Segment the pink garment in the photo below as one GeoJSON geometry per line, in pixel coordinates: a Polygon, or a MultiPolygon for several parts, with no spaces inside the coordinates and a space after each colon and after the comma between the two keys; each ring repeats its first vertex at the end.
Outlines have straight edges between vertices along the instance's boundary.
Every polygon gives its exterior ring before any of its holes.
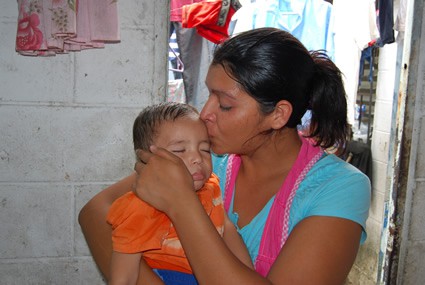
{"type": "Polygon", "coordinates": [[[78,51],[89,48],[99,48],[104,47],[104,43],[115,42],[120,42],[117,2],[116,0],[107,1],[101,0],[18,0],[18,7],[19,11],[16,41],[16,51],[22,55],[37,56],[50,56],[71,51],[78,51]]]}
{"type": "MultiPolygon", "coordinates": [[[[302,145],[296,161],[291,169],[280,190],[276,195],[268,216],[262,237],[257,258],[255,262],[255,268],[257,272],[264,276],[268,274],[269,270],[279,254],[288,237],[289,224],[289,215],[293,199],[300,184],[310,169],[323,155],[323,150],[319,147],[315,147],[306,139],[301,136],[302,145]]],[[[227,172],[224,200],[224,208],[228,212],[233,194],[236,177],[241,163],[240,156],[233,155],[229,157],[227,172]]]]}

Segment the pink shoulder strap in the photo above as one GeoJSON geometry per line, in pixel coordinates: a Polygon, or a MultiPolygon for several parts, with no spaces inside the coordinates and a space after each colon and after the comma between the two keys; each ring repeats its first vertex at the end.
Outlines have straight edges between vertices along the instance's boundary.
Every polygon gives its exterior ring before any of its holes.
{"type": "Polygon", "coordinates": [[[323,150],[319,147],[315,147],[306,139],[301,136],[302,145],[296,161],[276,196],[271,208],[266,222],[261,241],[258,256],[255,262],[256,271],[264,276],[266,276],[284,244],[287,240],[289,227],[288,224],[291,205],[296,192],[299,186],[311,168],[320,158],[323,154],[323,150]]]}
{"type": "MultiPolygon", "coordinates": [[[[315,147],[306,139],[301,136],[302,145],[299,153],[297,159],[279,191],[276,195],[268,216],[266,222],[259,248],[259,253],[255,262],[256,271],[265,276],[266,276],[284,244],[288,236],[289,224],[289,215],[292,202],[299,185],[303,180],[310,169],[320,158],[323,154],[323,150],[319,147],[315,147]]],[[[237,155],[229,155],[226,171],[226,178],[224,198],[224,209],[228,212],[233,195],[237,174],[241,164],[241,158],[237,155]]]]}
{"type": "Polygon", "coordinates": [[[233,194],[236,178],[241,162],[240,156],[236,155],[229,155],[228,162],[226,170],[226,180],[224,192],[224,207],[227,213],[229,211],[230,205],[233,195],[233,194]]]}

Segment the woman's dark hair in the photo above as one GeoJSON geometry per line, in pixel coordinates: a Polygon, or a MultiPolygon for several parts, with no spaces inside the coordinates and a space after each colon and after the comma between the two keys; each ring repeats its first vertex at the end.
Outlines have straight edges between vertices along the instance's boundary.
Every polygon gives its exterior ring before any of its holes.
{"type": "Polygon", "coordinates": [[[262,113],[267,114],[271,113],[279,101],[285,100],[291,103],[293,112],[285,127],[294,128],[301,123],[301,119],[307,110],[311,110],[310,131],[304,136],[315,138],[316,144],[326,148],[338,144],[344,144],[348,131],[346,98],[340,71],[324,52],[319,51],[309,52],[300,41],[289,33],[275,28],[260,28],[241,33],[226,41],[215,50],[212,65],[221,65],[229,76],[239,83],[240,87],[258,102],[262,113]]]}
{"type": "Polygon", "coordinates": [[[195,115],[199,115],[199,112],[193,107],[187,104],[172,102],[167,102],[149,106],[143,109],[137,117],[133,125],[133,141],[135,150],[140,149],[149,151],[149,148],[153,142],[161,124],[166,121],[174,121],[179,118],[187,117],[195,115]]]}

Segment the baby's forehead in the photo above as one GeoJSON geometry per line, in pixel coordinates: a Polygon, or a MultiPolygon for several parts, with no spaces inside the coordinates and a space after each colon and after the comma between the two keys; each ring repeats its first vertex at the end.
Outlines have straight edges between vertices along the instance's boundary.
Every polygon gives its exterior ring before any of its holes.
{"type": "Polygon", "coordinates": [[[156,137],[161,136],[167,135],[168,138],[172,135],[180,136],[184,136],[185,134],[192,133],[200,137],[207,136],[207,130],[204,122],[200,118],[196,113],[194,116],[187,116],[181,117],[174,119],[168,120],[164,120],[156,126],[156,137]]]}

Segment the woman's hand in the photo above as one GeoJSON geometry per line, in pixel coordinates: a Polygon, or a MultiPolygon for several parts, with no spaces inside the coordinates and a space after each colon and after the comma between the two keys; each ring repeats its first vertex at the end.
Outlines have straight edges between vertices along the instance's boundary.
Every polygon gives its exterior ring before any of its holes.
{"type": "Polygon", "coordinates": [[[183,201],[187,195],[194,194],[193,180],[183,161],[178,157],[172,153],[162,148],[151,146],[151,152],[141,150],[137,150],[137,155],[140,161],[136,163],[135,170],[138,174],[134,189],[136,195],[157,209],[166,213],[170,216],[173,207],[178,205],[178,201],[183,201]]]}

